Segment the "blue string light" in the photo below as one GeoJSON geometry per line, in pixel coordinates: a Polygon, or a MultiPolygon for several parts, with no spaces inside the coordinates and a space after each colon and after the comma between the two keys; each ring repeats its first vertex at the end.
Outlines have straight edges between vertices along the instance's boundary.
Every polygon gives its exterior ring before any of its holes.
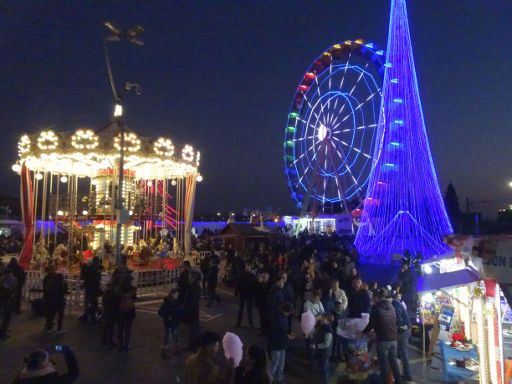
{"type": "Polygon", "coordinates": [[[391,263],[393,254],[402,254],[407,250],[414,254],[420,254],[425,258],[445,253],[450,249],[442,242],[443,236],[453,232],[443,202],[429,146],[417,82],[405,0],[392,0],[391,8],[386,62],[394,65],[386,65],[384,78],[382,106],[379,119],[378,140],[374,156],[374,167],[370,179],[359,229],[355,242],[363,260],[374,263],[391,263]]]}

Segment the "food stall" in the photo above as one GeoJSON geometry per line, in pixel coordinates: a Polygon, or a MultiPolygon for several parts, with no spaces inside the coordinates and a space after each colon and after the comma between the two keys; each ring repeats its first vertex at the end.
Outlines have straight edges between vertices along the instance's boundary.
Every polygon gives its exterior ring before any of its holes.
{"type": "MultiPolygon", "coordinates": [[[[437,354],[441,361],[444,381],[456,381],[504,384],[509,384],[512,377],[512,360],[507,358],[512,355],[512,312],[507,301],[512,296],[508,294],[508,281],[502,280],[496,273],[492,273],[488,267],[493,264],[492,258],[482,256],[482,239],[458,236],[450,238],[447,242],[455,249],[449,254],[429,259],[422,263],[422,276],[418,281],[419,308],[418,313],[424,334],[424,357],[426,361],[432,361],[432,357],[437,354]],[[429,346],[425,340],[430,340],[429,346]]],[[[498,264],[501,259],[494,252],[498,264]]],[[[512,262],[507,264],[512,268],[512,262]]],[[[512,274],[507,278],[512,279],[512,274]]]]}

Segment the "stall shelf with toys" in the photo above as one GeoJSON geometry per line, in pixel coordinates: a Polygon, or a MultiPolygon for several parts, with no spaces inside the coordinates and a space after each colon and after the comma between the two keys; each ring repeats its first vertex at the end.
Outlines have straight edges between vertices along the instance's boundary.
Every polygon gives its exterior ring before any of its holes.
{"type": "Polygon", "coordinates": [[[436,363],[436,358],[440,358],[444,381],[459,381],[481,383],[510,384],[510,377],[504,373],[504,348],[502,326],[509,317],[512,322],[512,313],[507,314],[508,306],[497,281],[482,273],[482,268],[478,261],[473,259],[471,255],[475,240],[471,239],[458,239],[459,243],[452,253],[444,256],[427,260],[422,263],[422,276],[418,281],[419,306],[418,311],[424,334],[423,353],[425,361],[432,368],[436,363]],[[429,345],[424,341],[430,339],[429,345]]]}

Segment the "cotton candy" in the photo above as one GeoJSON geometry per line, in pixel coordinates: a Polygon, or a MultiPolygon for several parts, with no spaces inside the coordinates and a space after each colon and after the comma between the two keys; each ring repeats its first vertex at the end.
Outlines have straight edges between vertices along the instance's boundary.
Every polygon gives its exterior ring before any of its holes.
{"type": "Polygon", "coordinates": [[[301,328],[303,333],[307,335],[311,333],[315,327],[316,321],[315,317],[311,312],[307,311],[307,312],[302,313],[301,320],[301,328]]]}
{"type": "Polygon", "coordinates": [[[226,359],[233,358],[235,367],[238,367],[242,359],[243,353],[243,344],[240,338],[235,334],[228,332],[227,331],[223,338],[222,342],[225,355],[226,359]]]}

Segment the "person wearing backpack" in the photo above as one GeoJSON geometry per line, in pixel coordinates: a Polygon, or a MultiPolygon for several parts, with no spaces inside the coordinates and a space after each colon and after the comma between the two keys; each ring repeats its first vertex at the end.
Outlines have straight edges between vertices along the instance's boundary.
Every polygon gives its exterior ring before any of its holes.
{"type": "Polygon", "coordinates": [[[47,333],[53,332],[53,326],[56,315],[57,317],[57,332],[63,331],[62,330],[66,300],[64,296],[68,294],[68,286],[62,274],[56,272],[56,269],[54,265],[48,265],[47,272],[43,280],[43,299],[46,312],[46,320],[45,329],[47,333]]]}
{"type": "Polygon", "coordinates": [[[116,293],[119,298],[119,304],[117,312],[118,334],[118,345],[119,351],[128,352],[131,338],[131,330],[133,321],[136,316],[135,306],[136,292],[136,288],[131,284],[132,279],[130,277],[126,277],[121,281],[120,286],[117,286],[116,293]]]}
{"type": "Polygon", "coordinates": [[[174,355],[179,355],[180,352],[178,342],[178,331],[181,314],[180,304],[178,300],[178,288],[173,288],[162,303],[158,312],[159,316],[163,318],[163,322],[165,331],[164,345],[162,349],[162,358],[170,358],[170,348],[169,346],[171,337],[174,342],[174,355]]]}

